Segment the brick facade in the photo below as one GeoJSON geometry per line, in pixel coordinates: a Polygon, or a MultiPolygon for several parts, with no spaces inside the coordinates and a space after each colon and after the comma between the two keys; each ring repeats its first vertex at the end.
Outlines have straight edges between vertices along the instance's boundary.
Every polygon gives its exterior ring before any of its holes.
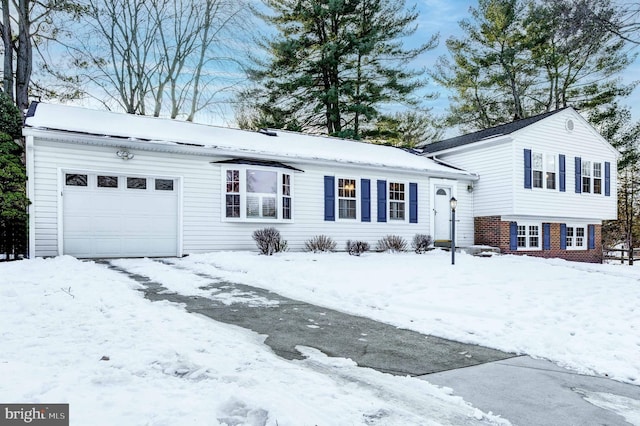
{"type": "MultiPolygon", "coordinates": [[[[500,216],[486,216],[474,218],[474,236],[475,244],[492,246],[500,249],[501,253],[510,254],[517,254],[548,258],[560,258],[572,261],[595,263],[602,263],[602,242],[601,225],[595,225],[595,248],[584,250],[564,250],[560,248],[560,223],[550,223],[550,236],[551,248],[548,250],[520,250],[514,251],[510,249],[510,221],[501,221],[500,216]]],[[[543,239],[543,228],[541,225],[541,242],[543,239]]]]}

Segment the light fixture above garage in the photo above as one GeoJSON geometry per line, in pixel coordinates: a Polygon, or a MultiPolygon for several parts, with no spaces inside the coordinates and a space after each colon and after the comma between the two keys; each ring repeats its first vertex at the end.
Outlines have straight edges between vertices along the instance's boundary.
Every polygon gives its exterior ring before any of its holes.
{"type": "Polygon", "coordinates": [[[129,160],[134,158],[134,154],[130,153],[129,151],[125,149],[121,149],[116,152],[116,155],[120,158],[124,160],[129,160]]]}

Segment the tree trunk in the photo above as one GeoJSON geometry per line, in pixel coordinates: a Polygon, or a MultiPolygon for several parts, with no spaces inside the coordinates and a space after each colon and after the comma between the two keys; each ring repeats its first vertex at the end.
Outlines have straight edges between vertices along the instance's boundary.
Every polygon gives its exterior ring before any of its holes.
{"type": "Polygon", "coordinates": [[[30,31],[29,0],[19,0],[18,5],[18,40],[16,66],[16,104],[20,110],[24,110],[28,108],[29,102],[29,86],[32,70],[32,49],[30,37],[30,31]]]}
{"type": "Polygon", "coordinates": [[[13,58],[14,48],[12,40],[11,22],[10,17],[9,0],[2,0],[3,21],[2,26],[2,36],[4,48],[3,80],[3,89],[5,94],[14,102],[13,58]]]}

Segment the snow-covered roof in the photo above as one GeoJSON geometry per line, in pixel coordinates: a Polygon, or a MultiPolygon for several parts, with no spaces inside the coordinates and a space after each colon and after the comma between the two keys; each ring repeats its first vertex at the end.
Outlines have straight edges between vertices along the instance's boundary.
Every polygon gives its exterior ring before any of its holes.
{"type": "Polygon", "coordinates": [[[267,156],[283,160],[317,160],[368,166],[375,166],[424,171],[428,172],[471,176],[471,173],[452,168],[422,156],[397,148],[349,140],[277,130],[275,137],[258,132],[199,124],[177,120],[96,110],[73,106],[42,103],[33,103],[25,120],[25,128],[44,129],[93,135],[135,139],[141,144],[190,144],[187,147],[212,149],[212,153],[218,152],[235,152],[239,157],[267,156]]]}

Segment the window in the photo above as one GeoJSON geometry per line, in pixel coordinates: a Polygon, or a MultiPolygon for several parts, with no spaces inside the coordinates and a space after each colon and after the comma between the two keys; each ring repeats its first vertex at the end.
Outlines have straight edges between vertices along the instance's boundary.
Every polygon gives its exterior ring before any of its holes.
{"type": "Polygon", "coordinates": [[[601,162],[582,161],[581,168],[581,180],[582,192],[584,193],[603,194],[603,167],[601,162]]]}
{"type": "Polygon", "coordinates": [[[283,219],[291,219],[291,176],[288,174],[282,174],[282,215],[283,219]]]}
{"type": "Polygon", "coordinates": [[[532,155],[532,188],[543,188],[555,190],[557,187],[557,163],[556,156],[547,154],[537,153],[533,152],[532,155]]]}
{"type": "Polygon", "coordinates": [[[240,171],[238,170],[226,170],[226,217],[231,218],[240,218],[240,177],[239,179],[240,171]]]}
{"type": "Polygon", "coordinates": [[[264,220],[292,219],[292,175],[269,168],[248,168],[240,167],[236,169],[223,169],[223,175],[225,182],[224,202],[225,206],[224,217],[231,219],[264,220]]]}
{"type": "Polygon", "coordinates": [[[596,194],[602,194],[602,163],[598,163],[594,162],[593,165],[593,193],[596,194]]]}
{"type": "Polygon", "coordinates": [[[338,219],[356,219],[357,214],[356,179],[348,179],[338,178],[338,219]]]}
{"type": "Polygon", "coordinates": [[[147,185],[146,178],[128,177],[127,178],[127,188],[130,189],[143,189],[143,190],[147,188],[147,185]]]}
{"type": "Polygon", "coordinates": [[[520,222],[517,226],[517,248],[520,249],[522,248],[527,249],[540,249],[540,224],[521,224],[520,222]]]}
{"type": "Polygon", "coordinates": [[[591,161],[582,161],[581,171],[582,179],[582,193],[591,193],[591,161]]]}
{"type": "Polygon", "coordinates": [[[532,183],[533,188],[543,188],[543,181],[544,169],[543,154],[539,153],[532,153],[532,172],[533,176],[532,183]]]}
{"type": "Polygon", "coordinates": [[[399,183],[389,182],[389,219],[392,220],[404,221],[406,216],[405,212],[406,208],[405,183],[399,183]]]}
{"type": "Polygon", "coordinates": [[[556,178],[557,174],[556,169],[557,171],[556,164],[556,155],[547,155],[546,160],[546,189],[556,189],[556,178]]]}
{"type": "Polygon", "coordinates": [[[174,183],[173,179],[155,179],[155,190],[162,191],[173,191],[174,187],[174,183]]]}
{"type": "Polygon", "coordinates": [[[118,188],[118,177],[116,176],[104,176],[98,175],[97,178],[97,186],[100,188],[118,188]]]}
{"type": "Polygon", "coordinates": [[[80,186],[87,187],[88,177],[86,174],[72,174],[68,173],[66,174],[65,175],[65,182],[67,186],[80,186]]]}
{"type": "Polygon", "coordinates": [[[567,250],[587,250],[586,226],[579,226],[567,225],[566,230],[566,246],[567,250]]]}
{"type": "Polygon", "coordinates": [[[277,215],[276,199],[277,193],[277,172],[261,170],[246,169],[246,218],[266,218],[275,219],[277,215]]]}

